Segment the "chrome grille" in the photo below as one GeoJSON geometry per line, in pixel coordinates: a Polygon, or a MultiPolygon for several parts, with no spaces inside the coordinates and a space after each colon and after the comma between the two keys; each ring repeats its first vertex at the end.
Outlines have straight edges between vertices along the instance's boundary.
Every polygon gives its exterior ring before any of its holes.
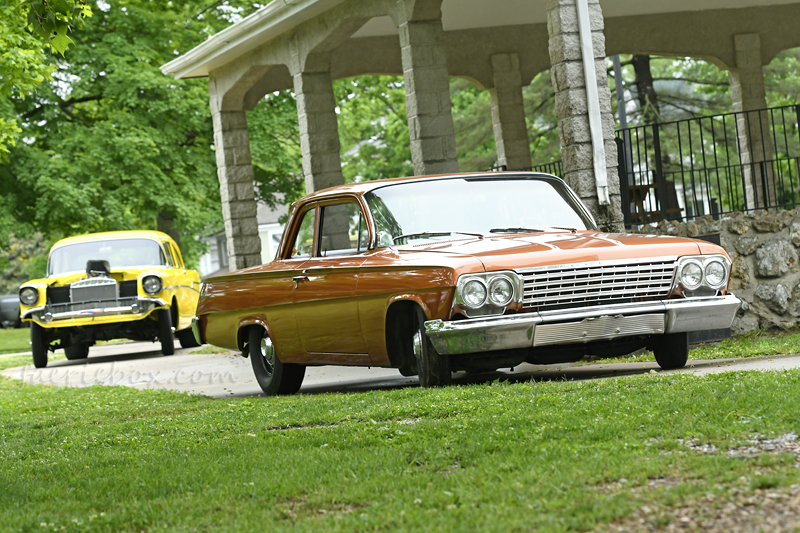
{"type": "Polygon", "coordinates": [[[601,262],[541,267],[516,271],[523,278],[523,307],[527,310],[541,310],[653,300],[666,297],[671,289],[677,258],[659,258],[646,260],[601,262]]]}
{"type": "Polygon", "coordinates": [[[110,278],[101,277],[99,278],[91,278],[73,282],[70,287],[70,302],[75,303],[80,302],[102,300],[116,300],[118,297],[118,285],[116,281],[110,278]]]}

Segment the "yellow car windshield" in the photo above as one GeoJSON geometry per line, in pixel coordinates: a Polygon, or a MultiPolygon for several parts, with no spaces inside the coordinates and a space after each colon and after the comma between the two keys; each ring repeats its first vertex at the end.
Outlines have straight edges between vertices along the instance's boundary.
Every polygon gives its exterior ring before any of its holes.
{"type": "Polygon", "coordinates": [[[165,266],[166,262],[161,247],[157,241],[143,238],[125,238],[90,241],[63,245],[51,251],[48,263],[48,276],[60,275],[72,272],[84,271],[88,260],[104,260],[109,262],[111,270],[115,269],[152,266],[165,266]]]}

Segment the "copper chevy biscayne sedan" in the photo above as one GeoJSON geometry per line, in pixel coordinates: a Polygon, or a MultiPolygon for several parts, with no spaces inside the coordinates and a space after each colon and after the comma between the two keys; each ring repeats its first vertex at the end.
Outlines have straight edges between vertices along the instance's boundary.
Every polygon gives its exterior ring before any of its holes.
{"type": "Polygon", "coordinates": [[[237,350],[250,357],[256,378],[266,394],[294,393],[300,388],[307,365],[334,365],[396,367],[404,375],[418,374],[423,387],[448,384],[453,370],[486,371],[523,363],[544,364],[578,361],[586,356],[616,357],[648,346],[662,368],[683,368],[688,358],[688,331],[729,328],[740,302],[726,291],[731,262],[722,247],[682,237],[600,233],[588,211],[562,179],[538,173],[503,173],[391,179],[340,186],[313,193],[293,205],[275,261],[207,279],[203,286],[193,326],[197,340],[237,350]]]}

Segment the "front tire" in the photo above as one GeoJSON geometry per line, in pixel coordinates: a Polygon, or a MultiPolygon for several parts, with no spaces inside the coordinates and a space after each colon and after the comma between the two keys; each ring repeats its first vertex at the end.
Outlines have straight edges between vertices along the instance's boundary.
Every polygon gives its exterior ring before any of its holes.
{"type": "Polygon", "coordinates": [[[248,349],[251,362],[257,382],[267,396],[294,394],[300,389],[304,378],[305,366],[296,364],[285,364],[281,361],[267,332],[261,326],[254,326],[249,329],[248,336],[248,349]]]}
{"type": "Polygon", "coordinates": [[[684,368],[688,360],[688,332],[680,333],[666,334],[656,338],[652,348],[657,363],[664,370],[684,368]]]}
{"type": "Polygon", "coordinates": [[[417,368],[420,385],[427,388],[445,386],[450,384],[452,380],[450,360],[448,355],[438,353],[433,346],[427,336],[424,325],[425,316],[421,308],[417,308],[415,315],[415,325],[411,339],[413,352],[417,360],[417,368]]]}
{"type": "Polygon", "coordinates": [[[65,348],[65,354],[67,359],[71,361],[74,360],[86,359],[88,357],[89,349],[89,345],[84,343],[77,343],[79,344],[74,344],[65,348]]]}
{"type": "Polygon", "coordinates": [[[47,352],[49,347],[49,342],[46,330],[38,324],[32,321],[30,330],[31,338],[31,346],[34,366],[37,368],[43,368],[47,366],[48,360],[47,352]]]}
{"type": "Polygon", "coordinates": [[[175,351],[172,324],[172,319],[170,309],[160,309],[157,311],[158,321],[159,336],[162,354],[166,356],[173,355],[175,351]]]}
{"type": "Polygon", "coordinates": [[[177,336],[179,341],[182,348],[193,348],[201,346],[196,340],[193,332],[191,328],[188,328],[183,330],[177,331],[177,336]]]}

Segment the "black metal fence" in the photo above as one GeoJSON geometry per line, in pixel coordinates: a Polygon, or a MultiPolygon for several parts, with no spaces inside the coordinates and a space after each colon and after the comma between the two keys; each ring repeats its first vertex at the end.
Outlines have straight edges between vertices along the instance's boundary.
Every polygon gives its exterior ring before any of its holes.
{"type": "MultiPolygon", "coordinates": [[[[562,162],[559,160],[547,164],[537,165],[528,168],[520,169],[522,171],[527,171],[540,172],[554,175],[563,178],[563,171],[562,162]]],[[[498,165],[487,170],[491,172],[503,172],[508,171],[507,165],[498,165]]]]}
{"type": "Polygon", "coordinates": [[[628,128],[617,132],[617,138],[622,205],[626,226],[639,225],[666,219],[689,220],[700,215],[710,214],[716,218],[726,213],[771,208],[791,209],[800,205],[800,128],[800,105],[726,114],[628,128]]]}

